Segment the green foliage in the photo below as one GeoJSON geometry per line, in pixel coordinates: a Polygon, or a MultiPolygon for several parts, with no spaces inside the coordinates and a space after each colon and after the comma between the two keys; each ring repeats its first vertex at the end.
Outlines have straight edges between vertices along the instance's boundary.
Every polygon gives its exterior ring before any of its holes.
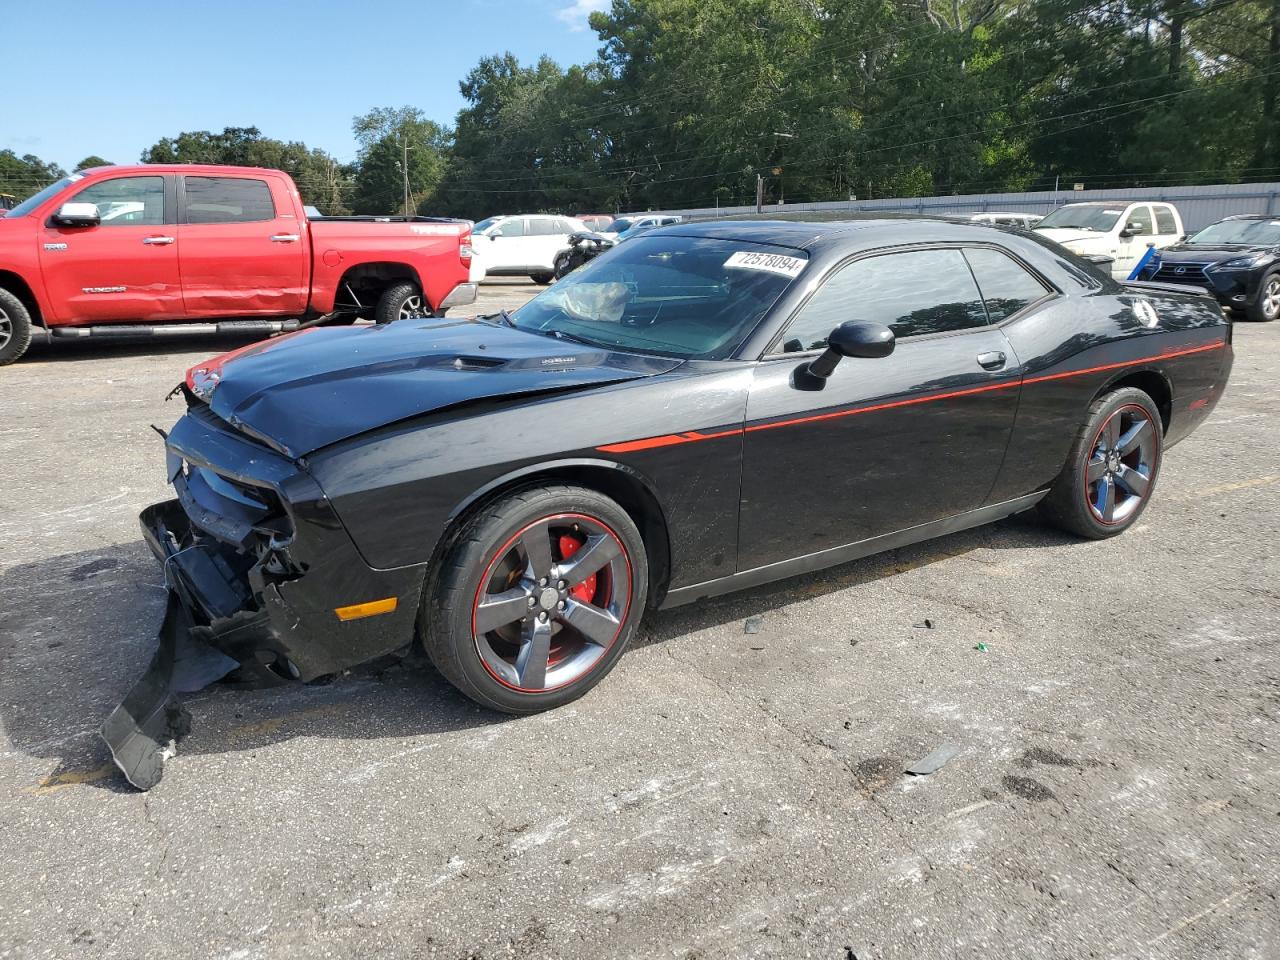
{"type": "Polygon", "coordinates": [[[406,106],[398,108],[378,108],[353,120],[353,133],[360,147],[351,200],[356,212],[367,214],[404,214],[405,168],[407,164],[410,213],[428,206],[444,173],[448,133],[416,108],[406,106]]]}
{"type": "Polygon", "coordinates": [[[77,163],[75,167],[75,171],[79,171],[101,166],[109,166],[113,165],[111,162],[97,155],[89,155],[77,163]]]}
{"type": "Polygon", "coordinates": [[[30,154],[19,156],[11,149],[2,149],[0,153],[0,193],[14,195],[19,201],[37,192],[45,186],[66,175],[66,171],[55,164],[47,163],[35,156],[30,154]]]}
{"type": "MultiPolygon", "coordinates": [[[[1280,179],[1280,0],[1149,0],[1146,4],[1069,0],[616,0],[589,20],[602,45],[592,62],[564,68],[547,58],[525,65],[510,53],[482,58],[459,84],[465,103],[450,132],[413,107],[377,108],[352,120],[359,158],[346,166],[319,150],[267,138],[255,127],[186,132],[161,140],[142,154],[145,161],[246,164],[285,169],[296,179],[305,199],[328,213],[396,214],[403,209],[406,166],[411,207],[418,212],[480,218],[496,213],[551,211],[583,213],[752,203],[758,174],[764,178],[765,202],[794,201],[1049,189],[1057,180],[1115,187],[1280,179]]],[[[37,157],[0,152],[0,190],[25,196],[62,173],[37,157]]]]}

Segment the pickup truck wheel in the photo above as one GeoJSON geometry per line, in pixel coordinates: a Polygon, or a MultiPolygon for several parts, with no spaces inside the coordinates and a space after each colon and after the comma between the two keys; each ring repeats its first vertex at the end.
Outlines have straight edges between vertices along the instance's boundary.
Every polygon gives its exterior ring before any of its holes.
{"type": "Polygon", "coordinates": [[[406,282],[393,285],[384,291],[377,302],[374,319],[377,324],[389,323],[397,320],[426,318],[431,315],[421,292],[416,284],[406,282]]]}
{"type": "Polygon", "coordinates": [[[30,316],[26,308],[18,298],[6,290],[0,289],[0,365],[11,363],[20,358],[26,351],[31,339],[32,327],[30,316]]]}
{"type": "Polygon", "coordinates": [[[531,279],[535,284],[544,285],[550,284],[555,277],[555,273],[545,272],[535,273],[530,275],[531,279]]]}
{"type": "Polygon", "coordinates": [[[1267,322],[1274,321],[1280,313],[1280,271],[1274,271],[1264,276],[1261,282],[1259,290],[1254,302],[1247,307],[1246,314],[1249,320],[1256,322],[1267,322]]]}

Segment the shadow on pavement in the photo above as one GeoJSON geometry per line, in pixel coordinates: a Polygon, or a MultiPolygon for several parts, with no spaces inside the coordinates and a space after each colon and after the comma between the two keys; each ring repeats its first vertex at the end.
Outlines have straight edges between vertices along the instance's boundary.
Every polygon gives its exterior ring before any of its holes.
{"type": "MultiPolygon", "coordinates": [[[[57,760],[57,767],[41,784],[81,783],[117,791],[132,791],[111,765],[110,753],[97,734],[98,727],[148,665],[164,610],[165,592],[159,566],[140,541],[64,555],[6,570],[0,578],[0,724],[14,748],[32,756],[57,760]]],[[[327,683],[250,690],[219,683],[182,699],[193,717],[193,731],[179,746],[181,756],[250,751],[302,736],[349,740],[431,736],[503,723],[511,717],[482,709],[458,693],[425,662],[414,658],[403,662],[390,658],[349,671],[327,683]]],[[[982,548],[1021,548],[1061,545],[1071,539],[1037,523],[1033,513],[749,591],[647,616],[633,646],[644,646],[763,613],[795,601],[830,594],[982,548]]]]}

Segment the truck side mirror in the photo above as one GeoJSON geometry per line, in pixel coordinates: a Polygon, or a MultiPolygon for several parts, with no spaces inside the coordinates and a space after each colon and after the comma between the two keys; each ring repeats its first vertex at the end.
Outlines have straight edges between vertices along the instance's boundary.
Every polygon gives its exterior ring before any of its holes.
{"type": "Polygon", "coordinates": [[[824,380],[831,376],[841,359],[847,357],[870,358],[881,358],[893,353],[896,344],[894,332],[888,327],[877,323],[857,321],[847,321],[833,330],[829,336],[827,349],[807,366],[807,372],[810,377],[824,380]]]}
{"type": "Polygon", "coordinates": [[[62,205],[52,219],[56,225],[68,227],[81,227],[98,226],[101,221],[100,213],[96,204],[85,202],[67,202],[62,205]]]}

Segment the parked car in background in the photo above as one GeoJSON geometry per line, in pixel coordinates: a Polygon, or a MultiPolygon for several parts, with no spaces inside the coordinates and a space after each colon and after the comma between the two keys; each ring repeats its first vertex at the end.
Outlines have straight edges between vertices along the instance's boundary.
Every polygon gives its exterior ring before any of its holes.
{"type": "MultiPolygon", "coordinates": [[[[586,265],[510,314],[440,325],[411,321],[381,329],[313,329],[203,363],[181,388],[187,410],[165,439],[173,497],[142,512],[143,535],[163,567],[169,595],[158,655],[102,729],[116,759],[136,787],[152,787],[186,726],[176,690],[193,690],[184,662],[200,661],[205,683],[230,670],[276,682],[308,682],[420,641],[443,677],[486,708],[524,715],[564,705],[587,693],[622,657],[647,608],[699,602],[1039,508],[1052,525],[1098,541],[1132,528],[1157,492],[1164,455],[1210,416],[1232,369],[1231,326],[1207,294],[1162,286],[1119,286],[1031,234],[929,219],[841,223],[721,222],[653,230],[586,265]]],[[[1092,566],[1123,568],[1128,557],[1102,548],[1089,553],[1092,566]]]]}
{"type": "Polygon", "coordinates": [[[1230,217],[1208,226],[1182,242],[1160,251],[1159,258],[1143,271],[1142,279],[1202,287],[1210,291],[1222,306],[1243,312],[1250,320],[1267,322],[1275,320],[1280,313],[1280,219],[1263,215],[1244,215],[1230,217]]]}
{"type": "Polygon", "coordinates": [[[577,268],[615,246],[618,241],[602,233],[587,231],[570,236],[569,246],[558,253],[555,260],[555,279],[560,279],[577,268]]]}
{"type": "Polygon", "coordinates": [[[597,214],[588,214],[586,215],[580,215],[576,218],[585,224],[590,230],[598,232],[609,230],[611,225],[615,219],[613,215],[597,214]]]}
{"type": "Polygon", "coordinates": [[[678,215],[636,215],[620,217],[614,220],[607,231],[601,231],[612,238],[620,238],[623,234],[633,231],[637,232],[659,226],[665,226],[683,222],[683,217],[678,215]]]}
{"type": "Polygon", "coordinates": [[[973,222],[1004,226],[1012,226],[1030,229],[1043,219],[1042,215],[1014,212],[985,212],[972,215],[969,219],[973,222]]]}
{"type": "Polygon", "coordinates": [[[568,245],[570,236],[588,229],[579,219],[557,215],[532,214],[489,217],[473,226],[473,250],[487,276],[529,276],[535,283],[546,284],[554,278],[555,256],[568,245]]]}
{"type": "Polygon", "coordinates": [[[1118,280],[1126,280],[1146,252],[1149,245],[1161,248],[1177,243],[1184,235],[1183,222],[1177,209],[1170,203],[1156,202],[1096,201],[1068,204],[1053,211],[1038,222],[1033,229],[1041,235],[1061,244],[1074,253],[1100,255],[1112,258],[1111,273],[1118,280]]]}
{"type": "Polygon", "coordinates": [[[381,322],[440,314],[449,306],[474,302],[476,288],[468,279],[471,257],[470,222],[446,219],[345,217],[308,221],[297,188],[289,176],[278,170],[212,165],[105,166],[70,175],[18,205],[0,220],[0,364],[14,361],[25,352],[34,334],[52,338],[228,332],[280,332],[310,320],[351,320],[364,316],[381,322]]]}
{"type": "MultiPolygon", "coordinates": [[[[0,211],[8,211],[18,204],[15,196],[7,193],[0,193],[0,211]]],[[[0,212],[0,216],[4,215],[0,212]]]]}

